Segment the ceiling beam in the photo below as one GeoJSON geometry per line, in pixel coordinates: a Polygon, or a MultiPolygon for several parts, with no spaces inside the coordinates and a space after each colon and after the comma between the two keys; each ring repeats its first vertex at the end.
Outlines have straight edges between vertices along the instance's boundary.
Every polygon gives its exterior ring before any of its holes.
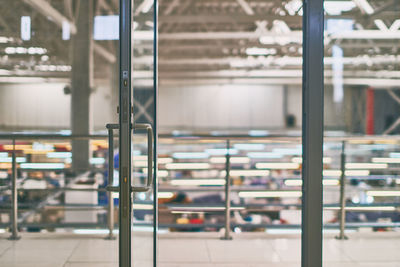
{"type": "Polygon", "coordinates": [[[47,17],[51,18],[51,19],[55,24],[61,28],[62,28],[64,22],[68,22],[70,25],[70,30],[71,34],[75,34],[77,31],[76,25],[66,17],[53,7],[50,4],[50,3],[44,0],[24,0],[25,3],[29,5],[44,16],[47,17]]]}

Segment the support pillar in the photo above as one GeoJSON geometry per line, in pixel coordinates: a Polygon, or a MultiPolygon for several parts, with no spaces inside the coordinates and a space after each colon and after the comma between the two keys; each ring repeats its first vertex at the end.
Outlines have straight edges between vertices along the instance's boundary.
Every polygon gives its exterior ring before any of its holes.
{"type": "Polygon", "coordinates": [[[302,176],[302,254],[301,267],[322,267],[322,211],[323,197],[322,174],[323,160],[324,106],[324,66],[323,62],[324,52],[324,17],[323,0],[307,0],[303,2],[303,80],[302,107],[303,111],[302,130],[303,163],[302,176]]]}
{"type": "MultiPolygon", "coordinates": [[[[90,98],[93,76],[93,43],[92,39],[93,19],[93,0],[78,1],[79,9],[76,25],[77,25],[77,32],[73,39],[72,57],[71,98],[71,127],[72,135],[86,135],[90,134],[92,127],[92,114],[90,104],[90,98]]],[[[72,166],[75,172],[81,172],[89,169],[89,163],[90,151],[89,140],[72,140],[72,166]]]]}

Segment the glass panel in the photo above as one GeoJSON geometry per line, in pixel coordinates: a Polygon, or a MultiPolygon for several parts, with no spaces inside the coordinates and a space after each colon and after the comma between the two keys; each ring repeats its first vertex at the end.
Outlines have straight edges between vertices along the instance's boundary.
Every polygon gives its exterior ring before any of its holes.
{"type": "Polygon", "coordinates": [[[105,188],[108,183],[108,147],[106,123],[118,122],[116,112],[118,96],[116,73],[117,68],[118,26],[115,22],[115,16],[118,23],[118,1],[29,1],[2,0],[0,10],[0,205],[0,266],[28,265],[33,266],[66,266],[81,262],[85,264],[111,262],[115,265],[118,260],[118,241],[102,239],[108,235],[108,210],[109,198],[105,188]],[[13,177],[17,186],[18,227],[13,227],[10,218],[13,177]],[[19,242],[10,242],[5,239],[10,236],[9,230],[18,230],[19,242]],[[13,153],[16,159],[16,173],[12,168],[13,153]]]}
{"type": "Polygon", "coordinates": [[[383,265],[383,262],[398,261],[397,253],[393,248],[392,238],[396,235],[399,219],[398,207],[399,203],[398,163],[397,156],[400,144],[398,138],[399,130],[398,123],[399,105],[397,88],[398,84],[398,44],[399,14],[399,3],[390,1],[361,0],[363,1],[325,1],[325,137],[325,155],[332,158],[332,163],[324,165],[324,182],[332,179],[332,184],[324,185],[324,221],[326,230],[335,234],[324,236],[324,262],[336,261],[338,265],[350,260],[360,265],[368,264],[383,265]],[[389,248],[382,251],[382,247],[389,248]],[[377,249],[382,252],[376,254],[377,249]]]}
{"type": "MultiPolygon", "coordinates": [[[[154,73],[155,48],[154,43],[154,12],[157,12],[154,6],[155,0],[133,0],[133,28],[132,39],[133,43],[132,52],[132,63],[133,69],[132,73],[133,95],[133,118],[134,124],[149,124],[152,126],[155,136],[157,135],[155,105],[157,91],[154,73]]],[[[155,193],[154,188],[146,192],[134,193],[133,198],[133,217],[132,222],[133,226],[132,247],[132,258],[134,266],[153,266],[154,255],[155,229],[155,193]]],[[[134,185],[146,185],[149,171],[154,172],[148,169],[148,144],[146,131],[142,130],[135,130],[133,136],[133,146],[132,157],[133,175],[132,179],[134,185]]],[[[156,139],[152,145],[153,149],[156,147],[156,139]]]]}

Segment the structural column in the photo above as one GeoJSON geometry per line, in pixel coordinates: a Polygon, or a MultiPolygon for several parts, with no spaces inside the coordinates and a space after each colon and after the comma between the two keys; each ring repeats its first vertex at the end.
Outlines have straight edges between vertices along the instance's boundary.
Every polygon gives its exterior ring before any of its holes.
{"type": "MultiPolygon", "coordinates": [[[[93,17],[93,0],[86,0],[84,1],[78,1],[79,9],[78,15],[76,23],[77,27],[77,32],[73,38],[72,58],[71,97],[71,129],[73,135],[89,135],[92,127],[91,123],[92,119],[92,114],[90,104],[90,98],[93,76],[93,43],[92,39],[93,17]]],[[[89,166],[90,151],[89,140],[74,140],[72,143],[72,163],[73,169],[77,172],[86,171],[89,166]]]]}
{"type": "Polygon", "coordinates": [[[323,122],[324,100],[323,96],[324,86],[323,72],[324,68],[323,62],[324,50],[323,35],[324,25],[323,0],[304,0],[303,5],[303,92],[302,98],[303,100],[302,142],[303,148],[303,162],[302,177],[303,181],[302,192],[302,267],[322,267],[322,197],[323,189],[322,184],[323,130],[323,122]]]}

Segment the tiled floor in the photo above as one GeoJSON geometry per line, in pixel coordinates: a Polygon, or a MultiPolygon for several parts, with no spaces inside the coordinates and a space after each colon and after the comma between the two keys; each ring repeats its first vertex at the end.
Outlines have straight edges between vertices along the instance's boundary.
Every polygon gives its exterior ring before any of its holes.
{"type": "MultiPolygon", "coordinates": [[[[159,267],[166,267],[272,267],[291,267],[300,266],[300,251],[301,247],[299,235],[270,235],[263,233],[249,233],[237,235],[230,241],[219,240],[218,235],[210,233],[171,233],[169,234],[161,234],[159,238],[159,267]]],[[[118,241],[103,240],[101,235],[38,234],[22,234],[22,239],[18,241],[7,241],[7,234],[1,234],[0,239],[0,267],[22,266],[37,267],[57,267],[61,266],[76,267],[80,266],[101,267],[118,266],[118,241]]],[[[352,266],[389,267],[400,267],[400,233],[351,233],[348,241],[337,241],[333,235],[325,235],[324,240],[324,267],[348,267],[352,266]]],[[[144,267],[151,266],[151,259],[152,247],[151,236],[147,233],[142,232],[134,234],[132,253],[134,261],[134,267],[144,267]]]]}

